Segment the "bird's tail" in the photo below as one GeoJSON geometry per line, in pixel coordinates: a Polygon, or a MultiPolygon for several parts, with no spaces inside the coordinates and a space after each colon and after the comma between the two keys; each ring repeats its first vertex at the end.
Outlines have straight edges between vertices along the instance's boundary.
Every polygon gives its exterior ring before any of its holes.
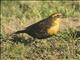
{"type": "Polygon", "coordinates": [[[25,33],[25,30],[19,30],[21,31],[14,32],[14,34],[25,33]]]}

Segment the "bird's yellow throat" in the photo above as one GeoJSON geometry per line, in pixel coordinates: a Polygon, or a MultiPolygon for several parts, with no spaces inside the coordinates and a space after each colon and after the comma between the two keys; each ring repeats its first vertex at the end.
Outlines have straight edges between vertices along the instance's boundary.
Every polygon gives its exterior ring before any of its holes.
{"type": "Polygon", "coordinates": [[[52,35],[57,33],[59,30],[60,22],[61,22],[60,18],[58,18],[54,21],[51,22],[53,22],[51,27],[47,30],[48,32],[48,34],[52,35]]]}

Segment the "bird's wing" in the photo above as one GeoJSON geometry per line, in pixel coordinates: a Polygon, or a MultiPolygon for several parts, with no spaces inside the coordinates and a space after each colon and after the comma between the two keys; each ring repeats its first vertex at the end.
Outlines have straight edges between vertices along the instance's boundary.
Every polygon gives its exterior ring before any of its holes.
{"type": "Polygon", "coordinates": [[[49,28],[51,25],[52,21],[51,20],[47,18],[48,19],[45,19],[39,22],[38,25],[42,28],[49,28]]]}

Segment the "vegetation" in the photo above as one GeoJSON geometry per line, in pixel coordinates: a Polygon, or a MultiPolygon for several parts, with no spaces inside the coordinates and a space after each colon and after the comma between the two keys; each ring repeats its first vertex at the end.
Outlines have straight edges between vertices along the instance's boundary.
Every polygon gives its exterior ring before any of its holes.
{"type": "MultiPolygon", "coordinates": [[[[75,17],[79,19],[80,21],[79,17],[80,19],[80,1],[72,1],[74,2],[70,1],[1,1],[1,15],[0,13],[1,19],[1,25],[0,23],[1,29],[0,37],[1,41],[0,39],[1,45],[1,60],[80,60],[80,41],[79,37],[77,37],[71,33],[75,31],[74,29],[69,27],[70,26],[66,27],[63,28],[65,28],[64,32],[62,29],[57,35],[58,36],[53,36],[49,38],[45,39],[35,39],[33,42],[33,39],[29,37],[31,36],[25,36],[28,34],[24,34],[12,37],[13,36],[10,36],[13,32],[23,29],[28,26],[41,20],[42,19],[43,19],[56,12],[59,12],[63,14],[65,18],[69,18],[69,17],[73,18],[75,17]]],[[[75,25],[74,23],[73,25],[75,25]]]]}

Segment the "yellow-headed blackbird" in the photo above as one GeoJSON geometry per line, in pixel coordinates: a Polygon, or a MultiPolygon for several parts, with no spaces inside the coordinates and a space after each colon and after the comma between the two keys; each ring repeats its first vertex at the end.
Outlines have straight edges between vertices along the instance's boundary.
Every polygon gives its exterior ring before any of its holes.
{"type": "Polygon", "coordinates": [[[51,36],[55,34],[59,31],[60,21],[61,23],[61,18],[62,14],[60,13],[56,13],[49,16],[49,17],[42,20],[36,23],[29,26],[25,29],[20,31],[15,32],[15,34],[22,33],[26,33],[33,37],[34,38],[43,39],[51,36]]]}

